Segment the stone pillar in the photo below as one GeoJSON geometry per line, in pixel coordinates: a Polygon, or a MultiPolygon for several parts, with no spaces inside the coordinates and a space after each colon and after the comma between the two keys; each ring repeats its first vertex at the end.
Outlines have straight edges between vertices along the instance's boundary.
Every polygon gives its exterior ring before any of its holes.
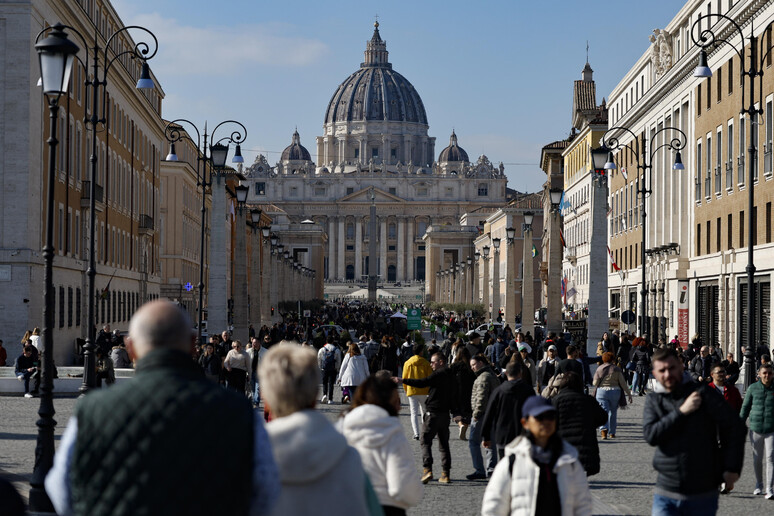
{"type": "Polygon", "coordinates": [[[404,267],[405,251],[405,245],[404,241],[405,237],[405,220],[403,217],[399,217],[397,223],[398,224],[397,231],[397,251],[396,255],[397,257],[396,280],[402,282],[406,280],[404,267]]]}
{"type": "Polygon", "coordinates": [[[407,237],[406,254],[405,258],[406,262],[406,280],[410,281],[414,281],[414,251],[415,247],[414,242],[414,218],[410,216],[407,220],[407,237]]]}
{"type": "Polygon", "coordinates": [[[490,301],[489,270],[489,257],[484,257],[482,253],[481,261],[482,259],[483,274],[482,297],[482,303],[484,306],[484,310],[485,318],[490,312],[490,301]]]}
{"type": "Polygon", "coordinates": [[[250,308],[248,321],[253,326],[257,332],[260,326],[261,311],[260,270],[259,262],[260,260],[260,250],[259,250],[261,239],[260,230],[252,227],[251,232],[252,241],[251,252],[248,258],[250,265],[249,286],[250,308]]]}
{"type": "Polygon", "coordinates": [[[232,339],[241,341],[244,349],[248,340],[248,296],[247,265],[246,236],[246,229],[245,208],[237,208],[235,218],[234,282],[233,289],[233,332],[232,339]]]}
{"type": "Polygon", "coordinates": [[[270,251],[266,241],[259,234],[260,248],[260,264],[261,288],[260,293],[261,299],[260,322],[261,326],[271,324],[271,290],[270,285],[272,276],[271,271],[272,263],[270,251]]]}
{"type": "MultiPolygon", "coordinates": [[[[606,179],[594,180],[591,186],[591,221],[589,249],[589,284],[587,329],[588,327],[587,353],[592,357],[595,352],[597,343],[603,333],[609,330],[608,299],[608,269],[609,258],[607,254],[607,230],[608,226],[607,215],[608,190],[606,179]]],[[[657,340],[650,340],[656,345],[657,340]]],[[[657,339],[657,335],[652,337],[657,339]]]]}
{"type": "Polygon", "coordinates": [[[208,311],[207,322],[207,327],[210,334],[220,333],[228,328],[228,303],[227,282],[228,266],[227,268],[228,253],[225,222],[228,216],[225,187],[225,178],[218,174],[214,174],[212,185],[212,205],[210,247],[208,258],[209,266],[209,276],[207,285],[208,299],[207,307],[208,311]]]}
{"type": "Polygon", "coordinates": [[[472,281],[472,303],[476,304],[480,302],[480,298],[479,287],[480,283],[479,278],[481,269],[480,267],[479,260],[476,260],[474,255],[472,265],[473,270],[472,281]]]}
{"type": "Polygon", "coordinates": [[[362,221],[362,217],[357,217],[355,223],[355,281],[361,281],[363,273],[362,268],[362,244],[363,240],[362,221]]]}
{"type": "Polygon", "coordinates": [[[268,257],[268,263],[270,267],[270,303],[268,323],[270,324],[278,320],[278,291],[279,287],[277,250],[274,248],[268,257]],[[274,308],[274,316],[271,315],[271,308],[274,308]]]}
{"type": "Polygon", "coordinates": [[[327,272],[329,281],[336,278],[336,234],[335,221],[334,217],[329,217],[328,222],[328,270],[327,272]]]}
{"type": "Polygon", "coordinates": [[[460,303],[468,303],[467,290],[468,277],[470,274],[468,270],[466,270],[466,264],[463,260],[460,263],[460,303]]]}
{"type": "Polygon", "coordinates": [[[535,310],[534,303],[534,266],[532,254],[533,231],[530,226],[524,233],[523,271],[522,276],[522,332],[525,333],[529,331],[534,338],[535,333],[534,324],[534,314],[535,310]]]}
{"type": "Polygon", "coordinates": [[[562,306],[561,287],[562,273],[562,254],[561,243],[559,239],[559,233],[561,222],[560,214],[557,212],[550,212],[548,216],[549,224],[549,242],[547,300],[546,331],[548,333],[552,332],[561,333],[562,329],[562,306]]]}
{"type": "Polygon", "coordinates": [[[337,255],[337,278],[343,281],[346,277],[345,265],[346,261],[345,259],[346,245],[345,220],[345,216],[339,216],[338,221],[338,227],[337,242],[338,246],[337,255]]]}
{"type": "MultiPolygon", "coordinates": [[[[516,280],[515,265],[517,258],[515,240],[508,243],[506,239],[506,282],[505,305],[505,323],[511,325],[515,324],[516,312],[516,280]]],[[[522,304],[522,315],[523,313],[523,302],[522,304]]],[[[525,268],[527,262],[525,260],[525,268]]]]}
{"type": "Polygon", "coordinates": [[[500,306],[500,252],[497,248],[493,249],[494,254],[493,261],[493,282],[492,305],[492,313],[491,317],[493,321],[496,320],[499,314],[500,306]]]}
{"type": "Polygon", "coordinates": [[[380,230],[380,248],[379,250],[380,264],[379,268],[382,282],[387,282],[387,218],[385,217],[379,220],[380,230]]]}

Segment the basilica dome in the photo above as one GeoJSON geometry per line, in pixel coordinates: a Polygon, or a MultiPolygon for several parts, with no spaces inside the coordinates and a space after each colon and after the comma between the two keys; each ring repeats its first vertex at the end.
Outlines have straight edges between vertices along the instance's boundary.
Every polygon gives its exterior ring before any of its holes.
{"type": "Polygon", "coordinates": [[[450,145],[441,151],[438,161],[441,162],[468,162],[469,160],[468,156],[465,150],[458,146],[457,137],[454,131],[453,131],[450,138],[450,145]]]}
{"type": "Polygon", "coordinates": [[[388,54],[385,43],[380,36],[377,22],[371,39],[367,44],[365,55],[365,62],[361,63],[360,69],[351,75],[338,87],[329,104],[325,118],[325,124],[350,121],[380,121],[412,122],[427,125],[427,118],[423,103],[417,91],[407,79],[392,69],[392,65],[388,62],[388,54]]]}
{"type": "Polygon", "coordinates": [[[281,156],[281,162],[299,160],[311,161],[311,157],[310,154],[306,148],[300,144],[300,136],[296,129],[293,134],[291,145],[285,148],[281,156]]]}

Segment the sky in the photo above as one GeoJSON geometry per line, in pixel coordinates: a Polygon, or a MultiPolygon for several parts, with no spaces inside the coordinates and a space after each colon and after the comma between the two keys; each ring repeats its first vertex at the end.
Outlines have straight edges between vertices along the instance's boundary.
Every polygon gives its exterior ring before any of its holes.
{"type": "Polygon", "coordinates": [[[247,127],[248,135],[242,150],[247,164],[260,152],[274,165],[297,127],[303,145],[316,157],[316,137],[321,135],[326,108],[338,85],[359,68],[377,16],[393,68],[412,83],[423,99],[432,136],[436,137],[436,157],[447,144],[453,128],[472,161],[484,154],[496,165],[503,161],[509,187],[526,193],[540,190],[546,178],[539,165],[542,146],[565,137],[570,133],[573,80],[580,80],[587,52],[597,90],[597,104],[608,95],[649,46],[653,29],[666,27],[684,3],[667,0],[636,2],[615,0],[495,1],[338,0],[330,2],[295,0],[291,2],[246,0],[111,0],[125,25],[144,25],[156,34],[161,48],[149,63],[165,94],[162,116],[166,119],[187,118],[202,129],[206,120],[210,129],[222,120],[237,119],[247,127]]]}

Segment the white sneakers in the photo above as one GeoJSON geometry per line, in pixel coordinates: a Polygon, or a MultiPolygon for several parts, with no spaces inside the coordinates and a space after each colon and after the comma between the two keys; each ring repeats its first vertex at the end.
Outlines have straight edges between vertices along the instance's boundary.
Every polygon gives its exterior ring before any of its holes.
{"type": "Polygon", "coordinates": [[[17,380],[21,382],[23,382],[24,381],[23,376],[16,376],[17,380]]]}
{"type": "Polygon", "coordinates": [[[761,495],[763,494],[763,490],[761,488],[757,488],[753,491],[753,495],[761,495]]]}
{"type": "Polygon", "coordinates": [[[332,400],[333,399],[329,400],[326,402],[330,405],[331,405],[335,402],[332,400]]]}
{"type": "Polygon", "coordinates": [[[34,397],[33,394],[28,392],[29,393],[25,393],[24,396],[26,398],[32,398],[34,397]]]}
{"type": "Polygon", "coordinates": [[[324,404],[328,402],[328,398],[327,395],[323,395],[321,399],[321,403],[324,404]]]}

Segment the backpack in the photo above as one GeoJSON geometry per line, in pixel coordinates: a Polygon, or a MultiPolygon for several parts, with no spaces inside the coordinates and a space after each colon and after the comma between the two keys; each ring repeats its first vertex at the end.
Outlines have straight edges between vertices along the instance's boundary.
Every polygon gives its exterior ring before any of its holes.
{"type": "Polygon", "coordinates": [[[322,370],[327,373],[335,372],[336,370],[335,351],[328,348],[324,347],[322,364],[323,364],[322,370]]]}

